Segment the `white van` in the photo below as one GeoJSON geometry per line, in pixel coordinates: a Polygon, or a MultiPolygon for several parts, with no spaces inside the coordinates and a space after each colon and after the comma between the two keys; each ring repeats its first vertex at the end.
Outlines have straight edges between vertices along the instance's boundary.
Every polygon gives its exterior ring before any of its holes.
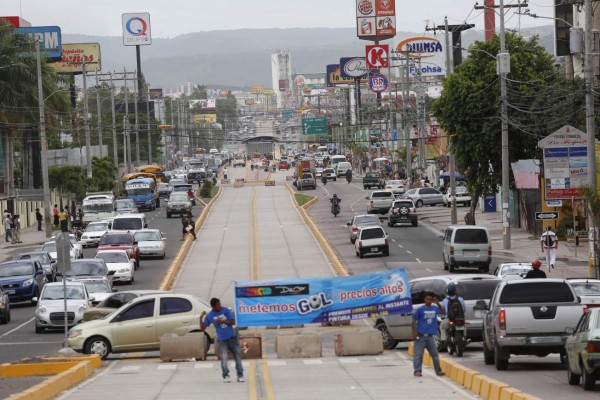
{"type": "Polygon", "coordinates": [[[328,154],[328,150],[327,146],[320,146],[317,148],[317,152],[324,154],[328,154]]]}
{"type": "Polygon", "coordinates": [[[481,226],[465,225],[447,226],[443,239],[443,257],[444,269],[453,272],[460,267],[476,268],[488,274],[492,258],[492,248],[489,234],[487,228],[481,226]]]}
{"type": "Polygon", "coordinates": [[[118,215],[113,219],[112,223],[111,230],[139,230],[147,228],[148,226],[146,219],[144,214],[138,213],[136,214],[126,214],[118,215]]]}
{"type": "Polygon", "coordinates": [[[336,165],[341,162],[345,162],[347,161],[345,156],[343,155],[335,155],[331,157],[331,167],[336,168],[336,165]]]}
{"type": "Polygon", "coordinates": [[[346,161],[342,161],[344,162],[339,162],[337,165],[336,173],[338,177],[340,177],[345,176],[345,175],[347,171],[352,169],[351,163],[346,161]]]}

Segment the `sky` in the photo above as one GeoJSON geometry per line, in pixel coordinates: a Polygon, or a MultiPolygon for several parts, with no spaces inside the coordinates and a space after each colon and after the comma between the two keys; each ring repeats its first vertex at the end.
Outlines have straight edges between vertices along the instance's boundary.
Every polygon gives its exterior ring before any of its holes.
{"type": "MultiPolygon", "coordinates": [[[[85,34],[105,36],[121,36],[122,32],[120,15],[124,13],[149,12],[151,16],[152,37],[159,38],[173,37],[192,32],[249,28],[305,28],[318,27],[335,28],[355,26],[355,0],[153,0],[0,0],[0,15],[7,16],[19,15],[36,26],[58,25],[65,34],[85,34]]],[[[479,29],[483,29],[482,11],[473,9],[476,0],[396,0],[397,31],[421,32],[427,24],[442,24],[446,15],[450,24],[473,23],[479,29]]],[[[552,20],[518,16],[511,10],[507,16],[507,28],[527,27],[552,24],[552,20]]],[[[553,16],[553,0],[528,0],[530,12],[543,16],[553,16]]],[[[505,4],[515,4],[518,0],[505,0],[505,4]]],[[[484,0],[478,0],[481,5],[484,0]]]]}

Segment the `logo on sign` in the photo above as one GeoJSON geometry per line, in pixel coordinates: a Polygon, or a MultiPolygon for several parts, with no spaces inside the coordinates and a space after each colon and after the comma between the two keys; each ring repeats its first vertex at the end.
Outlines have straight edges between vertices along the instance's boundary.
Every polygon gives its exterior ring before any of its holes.
{"type": "Polygon", "coordinates": [[[146,32],[148,27],[146,22],[142,18],[138,17],[133,17],[128,19],[126,23],[126,29],[128,33],[134,36],[147,36],[146,32]]]}
{"type": "Polygon", "coordinates": [[[443,53],[443,47],[439,40],[429,37],[415,37],[404,40],[398,44],[397,51],[403,53],[410,53],[410,58],[427,58],[434,57],[438,53],[443,53]]]}
{"type": "Polygon", "coordinates": [[[366,15],[370,15],[373,11],[373,3],[369,0],[363,0],[358,3],[358,10],[361,14],[366,15]]]}
{"type": "Polygon", "coordinates": [[[364,76],[366,72],[367,68],[367,64],[365,59],[361,57],[353,58],[345,62],[343,69],[345,74],[350,77],[354,77],[358,78],[364,76]]]}
{"type": "Polygon", "coordinates": [[[378,73],[371,75],[369,79],[369,88],[373,91],[377,93],[380,93],[386,90],[388,86],[388,79],[383,75],[379,73],[378,73]]]}
{"type": "Polygon", "coordinates": [[[366,48],[366,59],[367,67],[371,69],[386,68],[388,67],[388,63],[389,45],[367,45],[366,48]]]}

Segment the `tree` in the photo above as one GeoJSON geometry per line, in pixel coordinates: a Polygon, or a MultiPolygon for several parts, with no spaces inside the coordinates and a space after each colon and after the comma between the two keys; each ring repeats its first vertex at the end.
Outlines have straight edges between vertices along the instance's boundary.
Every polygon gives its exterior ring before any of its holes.
{"type": "Polygon", "coordinates": [[[600,226],[600,195],[598,191],[588,186],[584,186],[579,188],[579,189],[586,201],[588,215],[590,215],[595,229],[592,236],[592,231],[589,239],[593,241],[594,253],[596,257],[594,261],[594,270],[595,278],[600,279],[600,264],[597,260],[600,255],[600,242],[598,239],[598,229],[600,226]]]}
{"type": "Polygon", "coordinates": [[[78,199],[84,199],[86,192],[105,191],[111,191],[114,187],[114,181],[116,172],[116,168],[113,163],[109,158],[92,158],[92,169],[93,177],[88,179],[85,166],[80,166],[69,165],[49,167],[49,175],[50,187],[56,189],[62,193],[75,193],[78,199]]]}
{"type": "MultiPolygon", "coordinates": [[[[432,113],[450,138],[451,150],[456,159],[458,171],[465,175],[465,182],[473,199],[470,210],[465,219],[467,223],[475,224],[474,214],[479,196],[489,193],[495,193],[501,182],[501,134],[499,78],[496,74],[496,61],[493,55],[499,53],[500,45],[499,38],[495,37],[491,42],[475,42],[469,49],[470,56],[444,82],[442,95],[433,103],[432,113]]],[[[568,81],[557,73],[551,56],[539,45],[537,36],[527,40],[513,33],[506,33],[506,44],[511,57],[511,70],[508,76],[509,146],[510,161],[538,157],[537,142],[543,137],[567,123],[580,127],[584,117],[582,113],[583,92],[579,81],[568,81]]]]}

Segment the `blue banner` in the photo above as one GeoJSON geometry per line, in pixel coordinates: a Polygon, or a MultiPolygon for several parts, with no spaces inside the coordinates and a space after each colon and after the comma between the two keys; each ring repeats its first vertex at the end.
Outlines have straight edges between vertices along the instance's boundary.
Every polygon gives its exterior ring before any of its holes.
{"type": "Polygon", "coordinates": [[[62,54],[62,40],[60,27],[56,26],[44,26],[40,27],[25,27],[15,28],[14,31],[21,34],[25,34],[31,36],[33,40],[36,40],[40,42],[40,50],[43,55],[50,58],[60,58],[62,54]]]}
{"type": "Polygon", "coordinates": [[[374,318],[380,315],[387,315],[412,313],[412,304],[407,276],[405,269],[388,270],[365,275],[355,275],[346,277],[304,278],[252,281],[235,281],[235,289],[236,324],[241,327],[256,326],[272,326],[345,321],[374,318]]]}

